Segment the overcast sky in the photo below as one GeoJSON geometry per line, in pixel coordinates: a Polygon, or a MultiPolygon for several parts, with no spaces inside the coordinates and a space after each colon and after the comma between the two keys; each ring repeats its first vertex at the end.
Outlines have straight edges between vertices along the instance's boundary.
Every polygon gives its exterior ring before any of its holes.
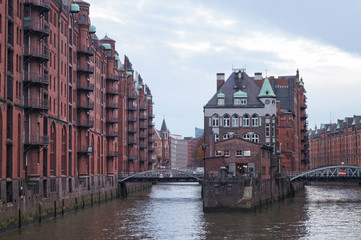
{"type": "Polygon", "coordinates": [[[91,23],[97,27],[97,35],[101,40],[106,34],[116,41],[116,48],[121,56],[125,54],[129,57],[134,69],[140,74],[145,82],[151,89],[154,101],[155,125],[159,130],[164,116],[168,127],[171,133],[194,137],[194,127],[203,128],[203,107],[214,94],[216,90],[216,73],[225,73],[228,78],[233,68],[245,68],[248,75],[253,76],[255,72],[262,72],[264,76],[267,68],[268,76],[294,75],[298,67],[307,91],[309,123],[309,127],[355,115],[361,115],[360,105],[361,101],[361,28],[361,1],[355,0],[305,0],[301,1],[279,0],[221,0],[100,0],[87,0],[91,4],[90,11],[91,23]]]}

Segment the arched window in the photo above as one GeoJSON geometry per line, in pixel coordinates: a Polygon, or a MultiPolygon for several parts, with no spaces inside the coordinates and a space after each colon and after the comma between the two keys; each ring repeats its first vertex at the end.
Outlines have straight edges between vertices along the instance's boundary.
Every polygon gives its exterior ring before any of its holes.
{"type": "Polygon", "coordinates": [[[61,150],[62,148],[61,155],[61,175],[67,175],[66,171],[67,167],[66,161],[67,151],[66,143],[67,141],[66,130],[65,125],[62,130],[62,143],[61,150]]]}
{"type": "Polygon", "coordinates": [[[230,125],[230,117],[227,115],[226,114],[223,118],[223,126],[225,127],[229,127],[230,125]]]}
{"type": "Polygon", "coordinates": [[[251,141],[257,143],[259,143],[259,136],[257,134],[253,134],[252,137],[251,141]]]}
{"type": "Polygon", "coordinates": [[[216,115],[212,117],[212,126],[214,127],[218,127],[219,125],[219,119],[218,115],[216,115]]]}
{"type": "Polygon", "coordinates": [[[250,119],[248,114],[245,114],[243,117],[243,126],[245,127],[249,127],[250,123],[250,119]]]}
{"type": "Polygon", "coordinates": [[[50,175],[52,176],[56,176],[56,130],[54,121],[51,125],[50,134],[50,175]]]}
{"type": "Polygon", "coordinates": [[[230,134],[227,133],[223,135],[223,139],[229,139],[230,138],[230,134]]]}
{"type": "Polygon", "coordinates": [[[238,114],[237,116],[236,114],[232,116],[232,127],[239,127],[239,119],[238,114]]]}
{"type": "Polygon", "coordinates": [[[252,117],[252,127],[258,127],[259,126],[259,122],[258,115],[257,114],[253,114],[252,117]]]}
{"type": "Polygon", "coordinates": [[[244,140],[246,140],[250,141],[250,135],[248,134],[244,134],[243,137],[244,140]]]}
{"type": "Polygon", "coordinates": [[[214,135],[215,142],[218,142],[219,140],[219,136],[216,132],[214,135]]]}

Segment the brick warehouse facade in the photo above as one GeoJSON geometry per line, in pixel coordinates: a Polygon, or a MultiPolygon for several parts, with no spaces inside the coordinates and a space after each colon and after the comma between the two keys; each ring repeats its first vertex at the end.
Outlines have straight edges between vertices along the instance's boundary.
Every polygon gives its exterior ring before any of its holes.
{"type": "Polygon", "coordinates": [[[115,48],[115,41],[106,36],[100,41],[95,34],[95,26],[91,25],[89,14],[90,5],[82,0],[74,2],[57,0],[2,0],[0,4],[0,155],[0,212],[30,208],[37,203],[83,196],[116,189],[118,174],[141,171],[153,168],[154,164],[152,157],[154,150],[153,131],[153,105],[151,91],[125,55],[123,65],[115,48]]]}
{"type": "MultiPolygon", "coordinates": [[[[216,150],[229,151],[228,149],[215,149],[218,141],[226,140],[234,136],[238,136],[246,140],[273,148],[272,160],[275,164],[270,168],[278,166],[278,171],[299,171],[308,168],[308,147],[306,131],[307,127],[306,100],[303,80],[299,78],[299,72],[294,76],[267,77],[263,78],[261,73],[256,73],[254,77],[250,77],[242,70],[236,69],[225,82],[224,73],[217,73],[217,92],[204,107],[204,134],[205,158],[212,158],[216,156],[216,150]],[[278,162],[278,153],[280,153],[281,160],[278,162]]],[[[261,171],[261,169],[256,169],[256,172],[261,171]]],[[[272,169],[267,169],[267,171],[272,171],[272,169]]]]}
{"type": "Polygon", "coordinates": [[[346,165],[361,166],[361,116],[355,116],[346,118],[342,120],[337,120],[337,123],[322,124],[318,130],[316,126],[315,129],[309,131],[310,157],[310,167],[312,169],[324,166],[345,164],[346,165]]]}

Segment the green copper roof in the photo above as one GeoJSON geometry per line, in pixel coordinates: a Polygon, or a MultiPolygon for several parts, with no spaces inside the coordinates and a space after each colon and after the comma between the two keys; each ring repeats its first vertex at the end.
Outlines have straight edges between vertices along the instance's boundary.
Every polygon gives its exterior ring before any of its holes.
{"type": "Polygon", "coordinates": [[[259,98],[264,97],[276,97],[276,95],[274,93],[270,83],[267,77],[266,77],[264,81],[260,92],[258,96],[259,98]]]}
{"type": "Polygon", "coordinates": [[[96,33],[96,27],[93,25],[92,24],[89,28],[89,33],[91,34],[96,33]]]}
{"type": "Polygon", "coordinates": [[[235,92],[233,96],[235,98],[247,98],[247,93],[240,90],[236,92],[235,92]]]}
{"type": "Polygon", "coordinates": [[[144,95],[147,95],[147,91],[144,91],[144,95]]]}
{"type": "Polygon", "coordinates": [[[340,128],[340,125],[338,123],[336,129],[337,130],[341,129],[340,128]]]}
{"type": "Polygon", "coordinates": [[[133,81],[133,83],[136,83],[137,81],[138,80],[134,78],[133,81]]]}
{"type": "Polygon", "coordinates": [[[356,125],[356,120],[354,118],[352,124],[353,126],[356,125]]]}
{"type": "Polygon", "coordinates": [[[78,13],[80,10],[79,5],[75,3],[74,3],[72,4],[71,5],[71,13],[78,13]]]}
{"type": "Polygon", "coordinates": [[[316,128],[315,134],[318,135],[318,130],[316,128]]]}
{"type": "Polygon", "coordinates": [[[152,100],[152,105],[154,105],[154,102],[152,100]]]}
{"type": "Polygon", "coordinates": [[[331,130],[329,126],[327,129],[327,132],[331,132],[329,131],[331,130]]]}
{"type": "Polygon", "coordinates": [[[347,123],[346,119],[344,119],[343,123],[347,123]]]}
{"type": "Polygon", "coordinates": [[[323,124],[322,123],[320,129],[325,129],[325,125],[323,124]]]}
{"type": "Polygon", "coordinates": [[[151,100],[151,97],[148,96],[147,99],[147,101],[151,100]]]}
{"type": "Polygon", "coordinates": [[[217,98],[225,98],[225,94],[221,92],[218,94],[217,93],[217,98]]]}
{"type": "Polygon", "coordinates": [[[299,84],[299,86],[304,86],[304,85],[303,81],[300,81],[299,84]]]}
{"type": "Polygon", "coordinates": [[[108,43],[103,43],[102,45],[105,49],[106,50],[111,50],[111,45],[108,43]]]}
{"type": "Polygon", "coordinates": [[[119,60],[119,56],[117,55],[114,56],[114,57],[117,62],[119,60]]]}
{"type": "Polygon", "coordinates": [[[138,90],[141,90],[142,88],[142,86],[140,84],[138,87],[138,90]]]}
{"type": "Polygon", "coordinates": [[[124,66],[123,65],[120,60],[117,61],[118,65],[118,69],[120,69],[124,66]]]}
{"type": "Polygon", "coordinates": [[[132,72],[128,71],[126,72],[127,78],[131,76],[132,76],[132,72]]]}

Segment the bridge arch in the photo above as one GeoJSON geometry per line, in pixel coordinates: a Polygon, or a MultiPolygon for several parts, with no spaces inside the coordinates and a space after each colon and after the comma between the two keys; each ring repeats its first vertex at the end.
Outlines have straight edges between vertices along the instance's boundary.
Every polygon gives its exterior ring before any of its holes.
{"type": "Polygon", "coordinates": [[[155,181],[172,182],[185,181],[202,182],[201,176],[184,171],[176,169],[154,169],[156,170],[151,170],[140,172],[134,174],[121,179],[119,179],[119,183],[135,180],[142,181],[155,181]]]}
{"type": "Polygon", "coordinates": [[[320,181],[325,180],[329,181],[334,180],[355,180],[360,182],[361,180],[361,167],[357,166],[345,165],[334,165],[330,166],[326,166],[307,171],[289,179],[292,181],[320,181]]]}

